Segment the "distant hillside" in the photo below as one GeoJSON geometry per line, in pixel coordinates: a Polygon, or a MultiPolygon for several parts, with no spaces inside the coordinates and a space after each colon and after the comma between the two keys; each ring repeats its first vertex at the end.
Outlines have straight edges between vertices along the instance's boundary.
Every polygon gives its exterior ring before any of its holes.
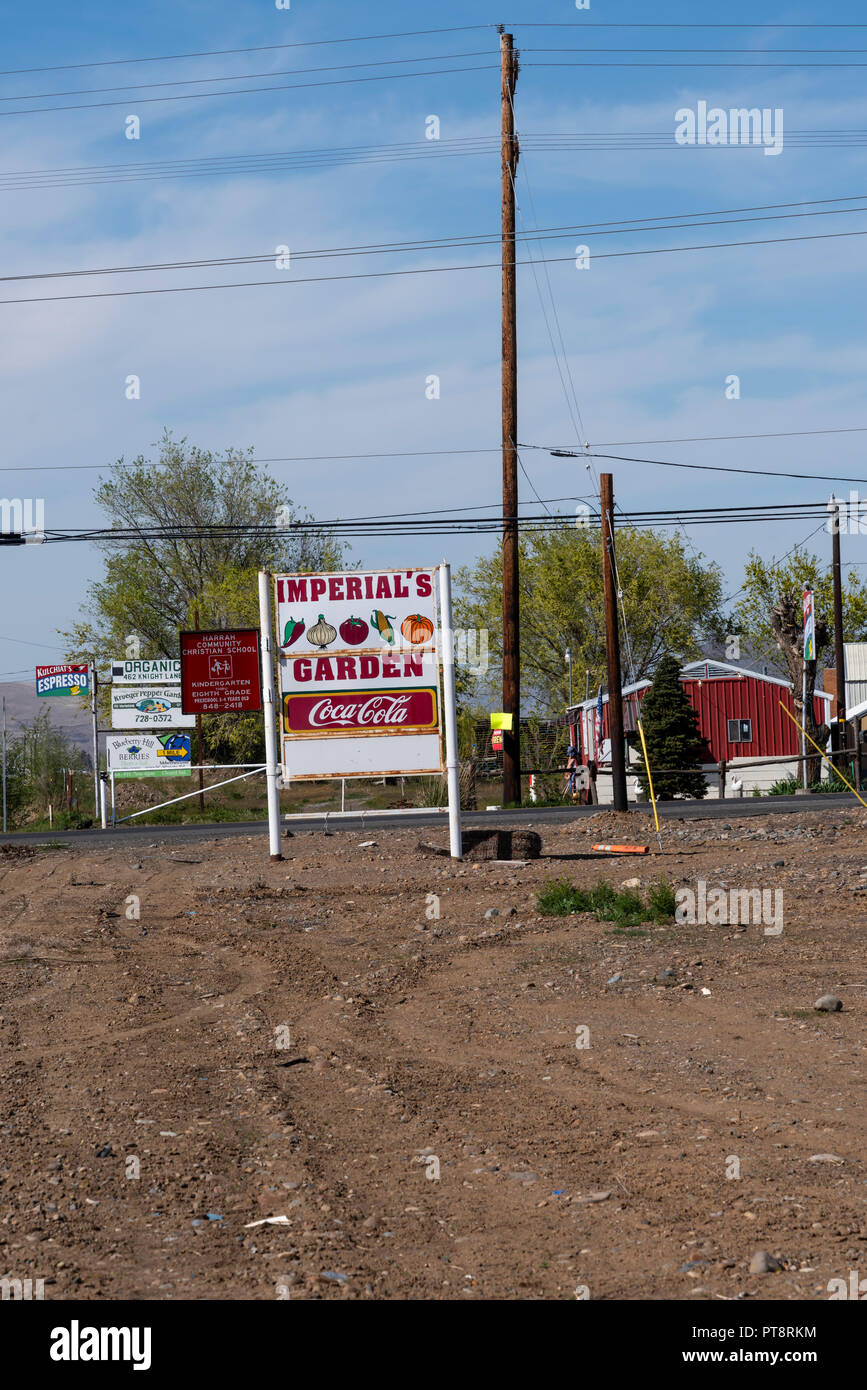
{"type": "Polygon", "coordinates": [[[23,727],[32,724],[43,708],[49,707],[52,725],[65,733],[87,756],[88,764],[92,765],[92,738],[90,713],[76,697],[36,697],[35,679],[29,682],[12,682],[0,683],[0,695],[6,699],[7,737],[14,739],[23,727]]]}

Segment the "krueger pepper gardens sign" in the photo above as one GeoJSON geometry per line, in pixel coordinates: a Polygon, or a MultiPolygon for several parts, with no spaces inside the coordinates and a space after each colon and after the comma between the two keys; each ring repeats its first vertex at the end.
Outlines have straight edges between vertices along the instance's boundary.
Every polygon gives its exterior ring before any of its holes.
{"type": "Polygon", "coordinates": [[[280,658],[281,722],[284,778],[288,780],[440,772],[442,767],[436,584],[435,569],[275,576],[278,653],[280,658]]]}

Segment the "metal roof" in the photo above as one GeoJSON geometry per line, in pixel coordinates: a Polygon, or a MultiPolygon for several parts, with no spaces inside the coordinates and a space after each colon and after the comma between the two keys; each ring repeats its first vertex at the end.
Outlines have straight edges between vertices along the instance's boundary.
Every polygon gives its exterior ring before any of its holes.
{"type": "MultiPolygon", "coordinates": [[[[702,658],[682,665],[678,676],[682,680],[713,680],[731,678],[748,678],[761,682],[775,685],[791,690],[791,682],[787,680],[745,667],[707,658],[702,658]]],[[[626,697],[650,686],[652,680],[645,679],[622,687],[622,696],[626,697]]],[[[586,700],[578,702],[567,708],[567,714],[572,711],[585,711],[595,708],[599,694],[586,700]]],[[[824,699],[829,706],[832,701],[831,695],[817,688],[814,692],[815,698],[824,699]]],[[[867,660],[867,644],[848,644],[863,649],[867,660]]],[[[603,706],[608,700],[608,692],[602,692],[603,706]]],[[[857,717],[853,714],[847,714],[847,718],[857,717]]],[[[865,680],[867,680],[867,666],[865,666],[865,680]]],[[[867,714],[867,701],[863,710],[867,714]]]]}

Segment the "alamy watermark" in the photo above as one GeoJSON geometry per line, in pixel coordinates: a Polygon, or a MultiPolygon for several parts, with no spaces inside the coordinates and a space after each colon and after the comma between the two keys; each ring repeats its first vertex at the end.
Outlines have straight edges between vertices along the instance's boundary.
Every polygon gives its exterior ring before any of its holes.
{"type": "Polygon", "coordinates": [[[707,101],[698,101],[695,110],[680,107],[675,114],[675,142],[682,146],[762,146],[767,157],[782,153],[784,138],[783,108],[733,108],[727,111],[717,107],[708,108],[707,101]]]}
{"type": "Polygon", "coordinates": [[[24,543],[39,543],[45,540],[45,506],[44,499],[37,498],[13,499],[1,498],[0,503],[0,533],[21,537],[24,543]]]}
{"type": "Polygon", "coordinates": [[[0,1278],[0,1301],[25,1301],[44,1300],[44,1295],[45,1280],[28,1278],[24,1279],[9,1277],[0,1278]]]}
{"type": "Polygon", "coordinates": [[[706,881],[698,879],[695,890],[685,886],[675,892],[675,920],[678,924],[725,925],[764,925],[764,934],[768,936],[781,936],[783,929],[783,892],[782,888],[768,889],[753,888],[727,889],[720,886],[708,889],[706,881]]]}
{"type": "Polygon", "coordinates": [[[827,505],[828,517],[824,527],[829,534],[839,534],[862,535],[867,534],[867,498],[861,499],[857,490],[850,490],[848,501],[830,496],[827,505]]]}

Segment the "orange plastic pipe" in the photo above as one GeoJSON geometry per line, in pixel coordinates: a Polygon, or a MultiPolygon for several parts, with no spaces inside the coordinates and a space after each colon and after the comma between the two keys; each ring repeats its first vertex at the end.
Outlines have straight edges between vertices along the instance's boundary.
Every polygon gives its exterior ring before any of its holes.
{"type": "Polygon", "coordinates": [[[595,844],[590,847],[594,851],[611,853],[632,854],[647,854],[649,851],[647,846],[628,845],[616,844],[595,844]]]}

